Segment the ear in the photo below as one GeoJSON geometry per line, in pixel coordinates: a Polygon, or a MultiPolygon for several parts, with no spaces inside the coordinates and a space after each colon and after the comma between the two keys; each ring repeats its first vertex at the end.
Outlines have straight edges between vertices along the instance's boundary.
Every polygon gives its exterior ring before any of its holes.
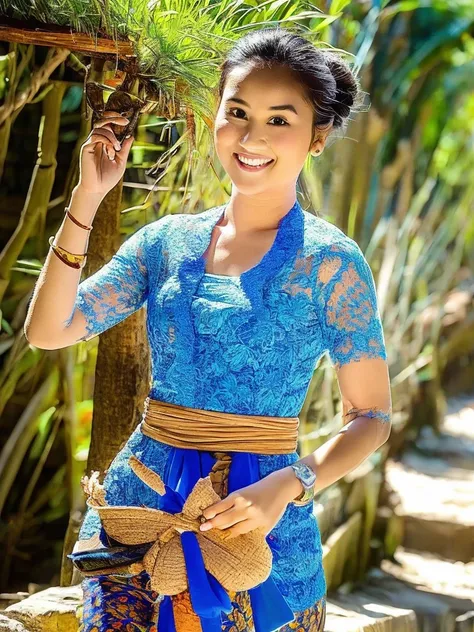
{"type": "Polygon", "coordinates": [[[315,130],[311,144],[309,150],[313,156],[319,155],[323,152],[327,138],[328,134],[320,131],[319,130],[315,130]]]}

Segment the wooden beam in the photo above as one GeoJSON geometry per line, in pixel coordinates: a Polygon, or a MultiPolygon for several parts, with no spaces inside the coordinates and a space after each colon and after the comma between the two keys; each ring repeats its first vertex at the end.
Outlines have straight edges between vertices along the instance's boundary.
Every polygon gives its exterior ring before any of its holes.
{"type": "Polygon", "coordinates": [[[121,58],[127,58],[135,54],[133,44],[130,40],[115,40],[102,36],[93,37],[84,33],[74,32],[67,28],[55,25],[35,24],[30,20],[26,21],[14,20],[0,16],[0,40],[25,44],[32,44],[51,47],[63,48],[93,56],[117,56],[121,58]]]}

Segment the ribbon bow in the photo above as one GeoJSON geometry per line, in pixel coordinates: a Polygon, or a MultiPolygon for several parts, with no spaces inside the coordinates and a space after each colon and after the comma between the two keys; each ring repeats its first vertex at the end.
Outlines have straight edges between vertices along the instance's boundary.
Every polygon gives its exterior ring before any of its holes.
{"type": "MultiPolygon", "coordinates": [[[[135,545],[155,542],[143,557],[143,567],[150,576],[152,589],[163,595],[174,595],[189,588],[182,542],[183,533],[193,533],[201,550],[205,568],[228,590],[239,591],[251,588],[263,582],[270,575],[272,564],[272,554],[261,528],[257,528],[247,533],[228,538],[223,530],[201,532],[199,526],[206,519],[202,514],[204,509],[220,500],[209,477],[199,479],[178,513],[173,513],[151,508],[127,506],[110,506],[105,504],[105,496],[96,479],[91,478],[85,490],[89,495],[88,504],[97,511],[107,534],[122,544],[135,545]]],[[[132,456],[128,461],[135,474],[147,485],[162,496],[174,491],[164,484],[160,476],[132,456]]]]}
{"type": "Polygon", "coordinates": [[[159,614],[160,628],[165,632],[177,632],[170,596],[189,589],[193,610],[200,618],[202,632],[221,632],[221,612],[231,612],[233,606],[227,591],[249,591],[256,632],[269,632],[292,620],[295,616],[271,577],[272,552],[262,527],[229,538],[224,530],[199,531],[200,524],[204,521],[203,510],[221,499],[213,488],[210,476],[199,478],[185,500],[177,491],[164,483],[160,477],[132,455],[129,460],[132,471],[147,485],[161,496],[161,509],[129,506],[111,506],[106,503],[104,487],[98,483],[98,472],[83,478],[83,489],[88,497],[87,504],[98,512],[105,532],[117,542],[128,545],[152,544],[139,563],[129,566],[133,573],[145,569],[150,577],[151,589],[166,597],[161,601],[159,614]]]}

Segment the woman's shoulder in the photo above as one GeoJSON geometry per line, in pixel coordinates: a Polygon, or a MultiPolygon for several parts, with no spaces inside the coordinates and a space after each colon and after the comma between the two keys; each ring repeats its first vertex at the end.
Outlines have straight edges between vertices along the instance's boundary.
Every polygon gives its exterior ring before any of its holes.
{"type": "Polygon", "coordinates": [[[305,244],[307,249],[311,254],[320,256],[320,258],[341,256],[342,258],[356,259],[364,255],[356,241],[350,237],[340,228],[328,220],[308,212],[304,210],[305,224],[305,244]]]}

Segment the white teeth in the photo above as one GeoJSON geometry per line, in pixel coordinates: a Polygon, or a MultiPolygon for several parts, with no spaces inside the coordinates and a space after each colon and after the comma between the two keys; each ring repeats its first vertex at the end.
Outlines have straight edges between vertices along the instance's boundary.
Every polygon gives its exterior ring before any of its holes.
{"type": "Polygon", "coordinates": [[[273,159],[249,159],[241,155],[237,154],[240,161],[251,166],[260,166],[269,162],[273,159]]]}

